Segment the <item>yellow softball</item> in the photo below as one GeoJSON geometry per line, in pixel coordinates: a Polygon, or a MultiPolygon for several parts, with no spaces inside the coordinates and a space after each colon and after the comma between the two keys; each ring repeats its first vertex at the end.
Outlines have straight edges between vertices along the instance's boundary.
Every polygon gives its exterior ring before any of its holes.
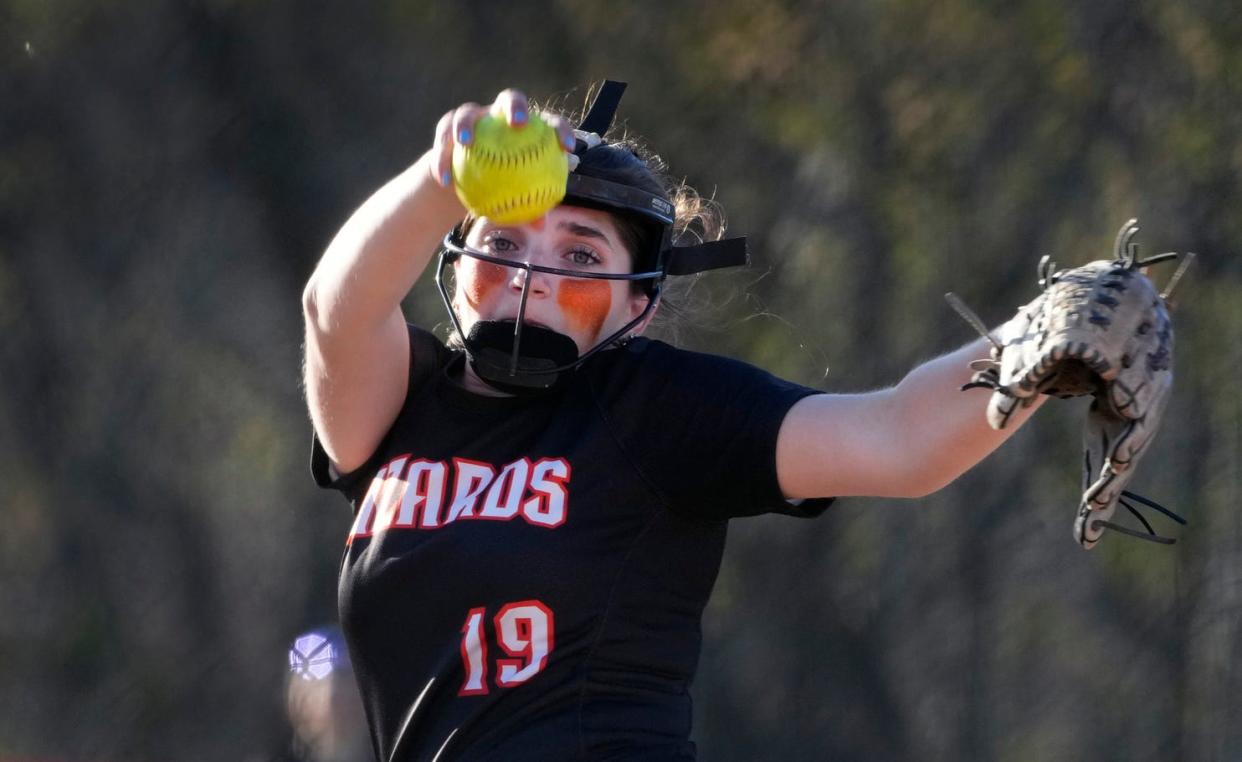
{"type": "Polygon", "coordinates": [[[502,116],[492,113],[478,120],[474,127],[474,140],[467,145],[455,144],[452,162],[456,193],[468,210],[476,216],[485,216],[501,224],[522,224],[541,217],[558,204],[565,195],[568,171],[567,155],[560,145],[556,131],[536,114],[531,113],[527,125],[516,128],[510,127],[502,116]]]}

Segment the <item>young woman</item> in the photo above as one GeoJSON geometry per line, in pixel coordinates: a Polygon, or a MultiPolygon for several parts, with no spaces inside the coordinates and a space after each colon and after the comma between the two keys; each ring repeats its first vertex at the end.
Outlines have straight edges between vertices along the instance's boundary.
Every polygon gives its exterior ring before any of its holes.
{"type": "MultiPolygon", "coordinates": [[[[467,143],[485,107],[465,104],[441,118],[432,150],[366,200],[332,241],[305,289],[307,397],[316,435],[312,470],[319,484],[344,492],[355,510],[340,575],[339,606],[379,760],[692,759],[690,686],[699,653],[700,617],[718,571],[728,518],[771,512],[813,517],[836,496],[923,496],[946,485],[1002,443],[1037,406],[1020,411],[1004,431],[993,431],[985,420],[986,395],[958,391],[971,377],[969,362],[988,355],[983,339],[913,370],[893,388],[864,394],[827,394],[786,382],[744,363],[680,350],[640,336],[657,307],[665,277],[745,261],[739,241],[677,246],[685,225],[703,222],[700,203],[627,145],[604,142],[622,87],[606,84],[577,134],[563,118],[550,118],[573,162],[566,200],[540,220],[520,226],[467,217],[450,184],[452,144],[467,143]],[[399,304],[445,239],[437,276],[455,330],[450,347],[405,321],[399,304]]],[[[516,130],[529,118],[526,97],[508,89],[493,104],[516,130]]]]}

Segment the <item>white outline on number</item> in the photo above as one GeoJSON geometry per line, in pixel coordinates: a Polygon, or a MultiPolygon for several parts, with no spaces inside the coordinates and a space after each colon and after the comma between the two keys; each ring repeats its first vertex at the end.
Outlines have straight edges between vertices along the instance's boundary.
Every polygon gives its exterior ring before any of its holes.
{"type": "MultiPolygon", "coordinates": [[[[499,647],[511,658],[496,658],[496,683],[499,687],[508,688],[524,683],[543,670],[554,647],[554,613],[542,602],[532,599],[504,604],[492,620],[499,647]]],[[[461,631],[464,635],[459,646],[466,678],[458,692],[459,696],[488,694],[487,666],[487,638],[484,630],[485,606],[470,609],[461,631]]]]}
{"type": "Polygon", "coordinates": [[[483,631],[485,610],[482,606],[470,610],[462,629],[463,637],[460,648],[466,675],[463,685],[459,690],[458,696],[488,694],[486,641],[483,631]]]}
{"type": "Polygon", "coordinates": [[[543,669],[554,645],[554,619],[551,610],[536,599],[507,604],[495,615],[494,622],[498,644],[509,656],[518,658],[496,660],[497,669],[496,682],[500,687],[511,687],[525,682],[543,669]]]}

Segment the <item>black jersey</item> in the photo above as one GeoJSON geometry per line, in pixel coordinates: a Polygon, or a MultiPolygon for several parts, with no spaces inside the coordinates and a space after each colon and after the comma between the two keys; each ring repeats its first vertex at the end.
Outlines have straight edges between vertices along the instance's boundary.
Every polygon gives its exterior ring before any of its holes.
{"type": "Polygon", "coordinates": [[[490,398],[467,392],[449,378],[464,357],[413,326],[410,393],[392,428],[368,464],[333,481],[318,445],[312,460],[317,483],[343,491],[355,510],[339,577],[340,614],[380,760],[447,760],[694,759],[689,688],[700,652],[700,618],[717,574],[729,518],[773,511],[808,516],[822,511],[828,500],[806,501],[796,507],[783,500],[776,477],[775,448],[780,424],[792,404],[815,390],[788,383],[749,365],[641,339],[594,356],[555,394],[539,397],[490,398]]]}

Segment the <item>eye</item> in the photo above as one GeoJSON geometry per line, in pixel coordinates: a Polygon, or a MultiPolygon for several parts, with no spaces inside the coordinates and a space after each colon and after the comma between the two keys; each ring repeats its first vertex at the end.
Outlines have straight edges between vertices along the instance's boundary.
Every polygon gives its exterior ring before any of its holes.
{"type": "Polygon", "coordinates": [[[485,244],[492,251],[498,253],[509,253],[517,250],[517,244],[511,240],[500,235],[493,235],[486,239],[485,244]]]}
{"type": "Polygon", "coordinates": [[[569,251],[565,254],[566,259],[576,265],[583,266],[598,264],[601,260],[599,256],[589,249],[583,248],[576,248],[569,251]]]}

